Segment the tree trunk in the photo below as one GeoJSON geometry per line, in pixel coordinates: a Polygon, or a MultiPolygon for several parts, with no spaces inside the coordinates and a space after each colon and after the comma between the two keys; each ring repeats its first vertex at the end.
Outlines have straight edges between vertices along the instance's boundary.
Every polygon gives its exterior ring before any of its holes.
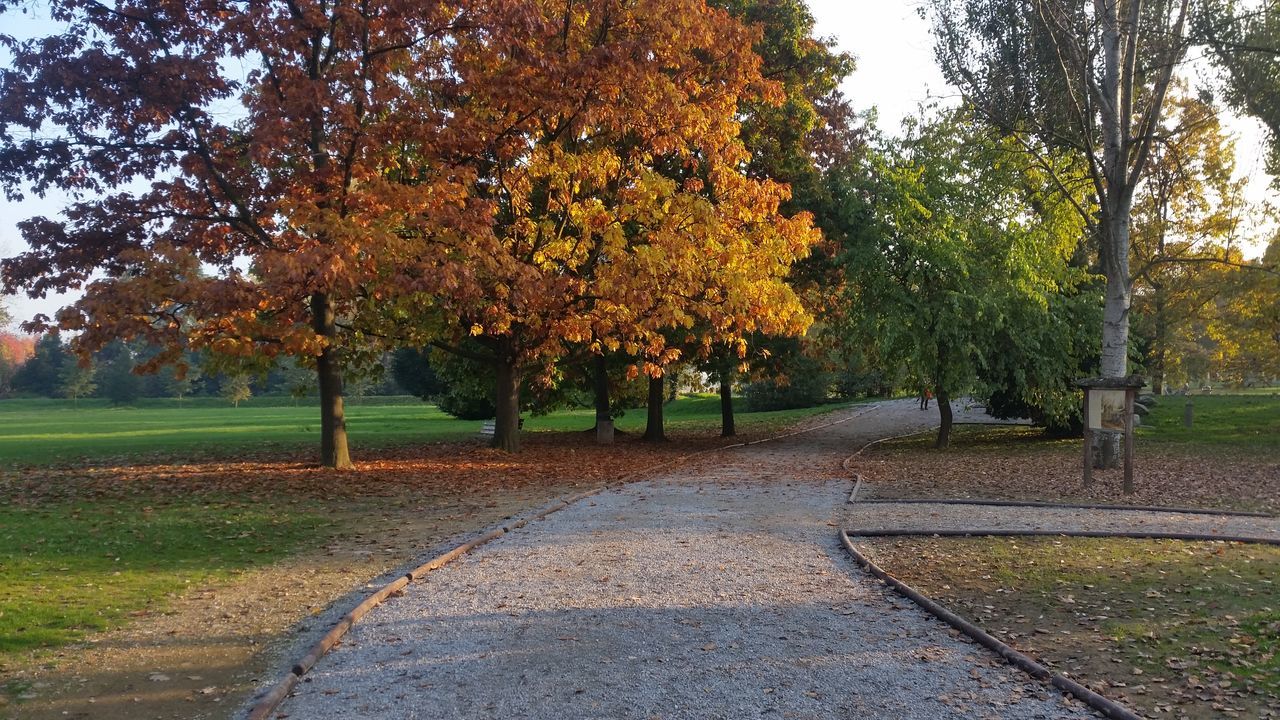
{"type": "Polygon", "coordinates": [[[333,345],[337,333],[335,311],[331,300],[326,293],[314,293],[310,299],[313,327],[316,334],[328,341],[316,360],[316,366],[321,408],[321,464],[326,467],[342,470],[352,468],[348,447],[343,402],[343,386],[340,363],[333,345]]]}
{"type": "Polygon", "coordinates": [[[649,378],[647,405],[647,422],[645,432],[643,436],[644,440],[654,442],[665,441],[663,409],[665,394],[665,380],[663,376],[649,378]]]}
{"type": "Polygon", "coordinates": [[[609,388],[605,357],[602,354],[594,357],[593,366],[593,382],[595,417],[597,423],[611,420],[609,388]]]}
{"type": "Polygon", "coordinates": [[[609,384],[605,356],[599,355],[594,358],[593,378],[594,392],[596,442],[600,444],[612,444],[614,434],[610,403],[609,384]]]}
{"type": "Polygon", "coordinates": [[[1107,278],[1104,314],[1103,342],[1101,360],[1101,375],[1107,378],[1121,378],[1127,375],[1128,336],[1129,332],[1130,284],[1127,277],[1121,278],[1111,276],[1107,278]]]}
{"type": "Polygon", "coordinates": [[[719,391],[722,421],[722,437],[731,437],[736,434],[732,395],[732,386],[734,375],[734,369],[729,361],[724,361],[719,373],[720,385],[719,391]]]}
{"type": "Polygon", "coordinates": [[[1168,354],[1168,322],[1164,288],[1157,284],[1154,289],[1155,323],[1155,334],[1153,346],[1151,369],[1153,394],[1159,396],[1164,394],[1168,354]]]}
{"type": "Polygon", "coordinates": [[[935,444],[935,449],[943,449],[948,448],[953,424],[953,415],[949,400],[949,396],[944,388],[938,386],[935,391],[935,398],[940,417],[940,424],[935,444]]]}
{"type": "MultiPolygon", "coordinates": [[[[1106,277],[1106,286],[1101,364],[1101,376],[1107,378],[1120,378],[1128,375],[1128,344],[1131,295],[1131,284],[1129,276],[1129,226],[1130,210],[1128,202],[1123,202],[1106,217],[1107,235],[1103,239],[1103,260],[1106,277]]],[[[1114,468],[1119,461],[1121,446],[1119,433],[1103,431],[1101,437],[1096,468],[1114,468]]]]}
{"type": "Polygon", "coordinates": [[[513,361],[499,359],[497,366],[497,383],[495,403],[496,409],[494,435],[491,445],[495,448],[514,453],[520,451],[520,432],[519,423],[520,403],[519,394],[521,378],[519,369],[513,361]]]}

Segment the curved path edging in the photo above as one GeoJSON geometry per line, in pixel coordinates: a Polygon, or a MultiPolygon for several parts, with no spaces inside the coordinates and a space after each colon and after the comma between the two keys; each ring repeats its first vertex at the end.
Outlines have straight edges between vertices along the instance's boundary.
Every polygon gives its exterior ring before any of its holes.
{"type": "Polygon", "coordinates": [[[608,486],[602,486],[553,501],[533,514],[479,535],[449,550],[434,557],[393,580],[371,594],[349,611],[299,660],[294,664],[282,679],[260,696],[247,713],[246,720],[267,720],[293,690],[307,672],[344,637],[354,624],[387,599],[401,593],[407,585],[424,577],[430,572],[446,565],[461,556],[509,532],[523,527],[532,521],[541,519],[574,503],[603,491],[608,486]]]}
{"type": "Polygon", "coordinates": [[[971,529],[876,529],[843,531],[854,537],[901,537],[908,536],[931,537],[1067,537],[1172,540],[1198,542],[1231,542],[1263,545],[1280,546],[1280,538],[1263,536],[1239,535],[1224,535],[1209,533],[1146,531],[1128,532],[1116,531],[1066,530],[1049,530],[1033,529],[1017,530],[976,528],[971,529]]]}
{"type": "Polygon", "coordinates": [[[401,593],[405,587],[469,552],[533,521],[540,520],[579,501],[609,489],[625,485],[637,477],[682,464],[698,456],[782,439],[845,423],[881,407],[878,403],[848,408],[854,412],[843,418],[753,441],[741,442],[694,452],[625,474],[619,478],[589,490],[555,500],[533,514],[496,528],[471,539],[446,552],[442,553],[391,581],[367,597],[346,614],[274,685],[258,696],[246,715],[244,720],[268,720],[316,663],[335,646],[358,621],[387,599],[401,593]]]}
{"type": "MultiPolygon", "coordinates": [[[[849,496],[848,503],[878,504],[915,504],[982,505],[1001,507],[1035,507],[1060,509],[1124,510],[1142,512],[1156,512],[1235,517],[1278,518],[1274,513],[1223,509],[1162,506],[1145,506],[1141,505],[1056,503],[1039,501],[1003,500],[988,500],[969,498],[874,498],[862,499],[858,497],[864,483],[863,475],[852,471],[850,463],[868,449],[881,443],[923,434],[935,430],[937,426],[917,431],[871,441],[865,444],[854,453],[843,460],[840,467],[850,473],[854,486],[849,496]]],[[[1014,425],[1011,423],[989,423],[993,425],[1014,425]]]]}
{"type": "Polygon", "coordinates": [[[1228,517],[1247,517],[1269,519],[1276,519],[1276,515],[1263,512],[1224,510],[1204,508],[1110,504],[1094,504],[1058,503],[1043,501],[1001,500],[988,500],[969,498],[887,498],[857,499],[852,493],[849,502],[865,504],[923,504],[1042,508],[1051,509],[1072,509],[1105,510],[1221,516],[1228,517]]]}
{"type": "Polygon", "coordinates": [[[1133,533],[1090,531],[1023,531],[972,529],[968,530],[840,530],[839,537],[842,545],[858,565],[901,595],[1034,678],[1069,693],[1112,720],[1144,720],[1141,716],[1124,706],[1045,666],[1001,641],[967,620],[890,574],[857,549],[853,542],[852,537],[899,537],[906,536],[973,537],[982,536],[999,537],[1032,536],[1088,537],[1237,542],[1280,546],[1280,539],[1243,536],[1223,536],[1195,533],[1165,533],[1153,532],[1133,533]]]}

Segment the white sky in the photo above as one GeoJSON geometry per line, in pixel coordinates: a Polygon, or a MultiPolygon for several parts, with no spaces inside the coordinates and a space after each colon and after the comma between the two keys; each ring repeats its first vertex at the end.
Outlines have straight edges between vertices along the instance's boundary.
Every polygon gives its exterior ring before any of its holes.
{"type": "MultiPolygon", "coordinates": [[[[955,91],[945,83],[934,61],[928,22],[918,15],[919,2],[896,2],[889,0],[809,0],[819,35],[836,38],[840,49],[852,53],[858,60],[856,72],[844,83],[844,92],[859,112],[876,107],[881,129],[894,133],[904,118],[915,113],[920,105],[934,100],[955,101],[955,91]]],[[[1239,136],[1239,171],[1252,179],[1248,197],[1255,202],[1274,195],[1268,186],[1270,178],[1262,172],[1262,130],[1255,120],[1230,117],[1225,124],[1239,136]]],[[[0,197],[0,256],[12,256],[25,248],[16,226],[20,220],[37,215],[56,215],[62,200],[29,198],[21,203],[9,203],[0,197]]],[[[23,297],[4,298],[16,318],[26,319],[37,313],[53,314],[66,300],[57,298],[34,300],[23,297]]],[[[15,16],[7,15],[4,22],[8,27],[15,16]]],[[[6,33],[17,29],[6,27],[6,33]]]]}

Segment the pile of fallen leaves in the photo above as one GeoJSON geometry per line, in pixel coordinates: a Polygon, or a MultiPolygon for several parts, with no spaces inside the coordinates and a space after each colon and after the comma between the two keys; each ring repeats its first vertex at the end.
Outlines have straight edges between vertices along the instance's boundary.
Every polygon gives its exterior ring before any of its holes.
{"type": "Polygon", "coordinates": [[[1005,538],[941,539],[862,540],[858,544],[883,568],[1015,648],[1100,693],[1153,717],[1196,718],[1280,718],[1280,589],[1275,578],[1280,568],[1280,548],[1236,544],[1165,541],[1005,538]]]}
{"type": "Polygon", "coordinates": [[[868,482],[868,498],[967,498],[1214,507],[1280,512],[1280,461],[1227,452],[1190,452],[1166,445],[1138,444],[1134,466],[1135,494],[1123,495],[1123,470],[1094,470],[1092,487],[1084,488],[1080,441],[1045,441],[1037,430],[1020,427],[961,429],[947,450],[932,450],[931,438],[917,437],[877,444],[854,459],[850,467],[868,482]]]}

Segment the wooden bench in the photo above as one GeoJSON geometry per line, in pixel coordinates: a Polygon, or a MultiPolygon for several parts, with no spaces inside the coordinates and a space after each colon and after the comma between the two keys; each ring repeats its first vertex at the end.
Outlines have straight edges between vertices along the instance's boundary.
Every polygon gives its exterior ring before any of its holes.
{"type": "MultiPolygon", "coordinates": [[[[495,435],[496,419],[491,419],[484,422],[478,434],[480,438],[492,439],[495,435]]],[[[518,421],[518,425],[519,429],[523,429],[524,420],[521,417],[518,421]]]]}

